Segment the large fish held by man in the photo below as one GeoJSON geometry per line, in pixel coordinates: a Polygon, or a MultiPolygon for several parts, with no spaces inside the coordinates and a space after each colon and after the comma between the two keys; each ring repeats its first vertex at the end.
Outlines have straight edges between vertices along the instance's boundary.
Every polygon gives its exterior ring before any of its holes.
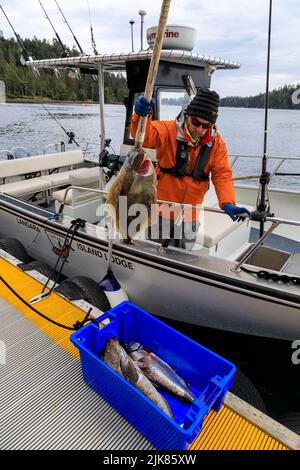
{"type": "Polygon", "coordinates": [[[156,222],[157,214],[157,203],[156,176],[150,156],[142,149],[133,149],[129,154],[111,187],[106,201],[109,214],[113,217],[117,231],[121,234],[124,242],[128,243],[150,225],[156,222]]]}

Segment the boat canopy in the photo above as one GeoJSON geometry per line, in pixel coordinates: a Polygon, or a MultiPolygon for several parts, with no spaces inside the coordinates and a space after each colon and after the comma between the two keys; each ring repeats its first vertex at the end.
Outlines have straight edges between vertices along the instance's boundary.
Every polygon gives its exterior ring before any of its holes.
{"type": "MultiPolygon", "coordinates": [[[[82,56],[27,61],[25,65],[43,69],[52,68],[77,68],[88,71],[96,70],[102,65],[105,71],[110,72],[125,71],[126,66],[126,62],[141,60],[150,60],[152,55],[152,50],[143,51],[136,52],[90,55],[80,55],[82,56]]],[[[236,69],[240,68],[240,64],[236,62],[182,50],[164,50],[160,52],[162,60],[203,68],[207,66],[217,69],[236,69]]]]}

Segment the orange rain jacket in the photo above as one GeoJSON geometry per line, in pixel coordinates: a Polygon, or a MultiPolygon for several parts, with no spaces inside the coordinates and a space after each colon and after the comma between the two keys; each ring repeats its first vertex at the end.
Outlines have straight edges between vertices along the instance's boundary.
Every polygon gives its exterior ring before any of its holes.
{"type": "MultiPolygon", "coordinates": [[[[192,176],[177,177],[160,171],[159,167],[168,168],[172,168],[176,163],[177,141],[178,129],[176,120],[168,121],[151,121],[151,115],[148,119],[144,143],[145,147],[156,149],[156,157],[159,164],[156,169],[157,175],[157,185],[158,199],[187,204],[196,205],[202,204],[205,194],[209,188],[209,181],[197,181],[192,176]]],[[[227,149],[225,143],[219,133],[217,132],[214,138],[213,147],[211,151],[207,165],[203,168],[206,174],[211,174],[211,178],[214,184],[220,207],[221,209],[225,203],[230,203],[235,204],[235,199],[231,168],[230,167],[227,149]]],[[[197,158],[201,145],[196,147],[192,144],[188,146],[189,150],[189,169],[193,170],[195,166],[197,158]]],[[[130,130],[133,137],[135,137],[137,130],[139,117],[135,112],[132,117],[130,130]]],[[[198,218],[193,210],[192,219],[198,218]]],[[[190,220],[189,216],[185,213],[185,220],[190,220]]],[[[168,216],[174,219],[174,216],[170,215],[168,216]]]]}

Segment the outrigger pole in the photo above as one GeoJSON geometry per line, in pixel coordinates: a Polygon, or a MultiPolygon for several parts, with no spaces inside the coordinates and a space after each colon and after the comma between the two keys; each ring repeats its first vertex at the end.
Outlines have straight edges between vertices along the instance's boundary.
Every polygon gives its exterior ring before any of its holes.
{"type": "Polygon", "coordinates": [[[269,17],[268,40],[267,65],[266,80],[265,107],[264,141],[264,145],[262,163],[262,170],[260,178],[260,185],[258,194],[256,211],[252,213],[252,220],[260,221],[260,238],[264,232],[264,226],[267,216],[274,216],[270,212],[270,204],[268,192],[268,185],[270,181],[270,174],[267,170],[267,145],[268,123],[269,94],[270,59],[271,43],[272,6],[272,0],[270,0],[269,7],[269,17]]]}
{"type": "Polygon", "coordinates": [[[61,39],[53,25],[42,3],[41,4],[41,0],[39,0],[40,5],[46,17],[46,18],[49,22],[55,34],[57,39],[63,50],[62,58],[63,57],[68,57],[69,55],[65,48],[65,47],[61,39]]]}
{"type": "Polygon", "coordinates": [[[80,45],[70,26],[67,20],[58,3],[56,0],[54,0],[64,20],[64,21],[68,27],[77,45],[81,54],[84,54],[83,50],[80,45]]]}

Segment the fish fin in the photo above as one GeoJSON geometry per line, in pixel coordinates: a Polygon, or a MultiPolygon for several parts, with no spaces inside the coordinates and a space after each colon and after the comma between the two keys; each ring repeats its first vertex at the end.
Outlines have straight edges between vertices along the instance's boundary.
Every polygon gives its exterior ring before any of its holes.
{"type": "Polygon", "coordinates": [[[149,365],[151,364],[146,363],[148,362],[144,360],[144,357],[143,359],[136,361],[135,362],[136,365],[142,370],[149,368],[149,365]]]}
{"type": "Polygon", "coordinates": [[[150,367],[152,362],[152,358],[150,354],[148,354],[144,356],[142,360],[142,361],[144,365],[144,367],[150,367]]]}
{"type": "Polygon", "coordinates": [[[135,367],[134,368],[134,363],[128,356],[126,357],[121,357],[120,362],[120,368],[123,375],[128,381],[134,384],[137,383],[139,375],[135,367]]]}

